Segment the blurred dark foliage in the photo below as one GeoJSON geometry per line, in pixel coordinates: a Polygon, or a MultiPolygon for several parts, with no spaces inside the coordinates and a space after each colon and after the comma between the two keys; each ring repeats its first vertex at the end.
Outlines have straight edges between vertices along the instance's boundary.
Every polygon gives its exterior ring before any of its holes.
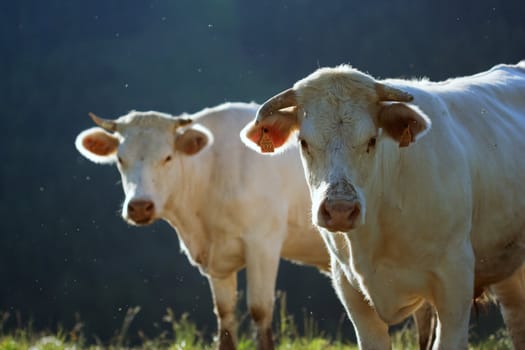
{"type": "MultiPolygon", "coordinates": [[[[132,109],[154,109],[172,113],[191,112],[226,101],[263,101],[319,67],[349,63],[378,77],[428,77],[434,80],[475,73],[502,62],[513,63],[525,58],[525,3],[521,0],[368,1],[338,0],[321,2],[313,0],[244,1],[240,0],[127,0],[59,1],[21,0],[0,2],[0,108],[2,119],[0,190],[0,310],[20,315],[9,319],[8,327],[31,321],[35,329],[72,327],[78,313],[90,341],[93,334],[107,341],[119,327],[128,307],[139,305],[143,308],[132,325],[153,337],[159,331],[164,310],[169,306],[179,315],[186,311],[208,335],[214,333],[215,325],[207,282],[179,251],[177,237],[166,223],[158,223],[146,228],[131,228],[119,218],[119,207],[123,197],[116,168],[92,164],[79,155],[72,144],[77,133],[92,125],[86,113],[90,111],[112,119],[132,109]]],[[[304,312],[318,320],[321,329],[335,336],[343,310],[327,280],[313,269],[282,263],[277,288],[287,291],[288,307],[300,325],[304,312]]],[[[492,313],[486,326],[477,326],[478,335],[500,325],[500,317],[492,313]]],[[[346,321],[342,329],[345,337],[353,338],[350,322],[346,321]]]]}

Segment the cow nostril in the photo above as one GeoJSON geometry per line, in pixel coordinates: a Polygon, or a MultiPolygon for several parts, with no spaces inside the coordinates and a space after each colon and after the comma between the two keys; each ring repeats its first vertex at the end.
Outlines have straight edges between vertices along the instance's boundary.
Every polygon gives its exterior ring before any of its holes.
{"type": "Polygon", "coordinates": [[[340,200],[326,200],[319,206],[318,217],[318,223],[321,227],[325,227],[331,231],[345,231],[354,228],[357,221],[361,213],[361,208],[359,203],[354,201],[340,200]]]}
{"type": "Polygon", "coordinates": [[[353,209],[351,211],[349,215],[349,220],[353,221],[357,219],[359,217],[360,213],[360,207],[359,205],[355,205],[353,209]]]}
{"type": "Polygon", "coordinates": [[[145,211],[148,212],[152,212],[154,208],[154,204],[151,202],[150,202],[146,204],[145,207],[145,211]]]}
{"type": "Polygon", "coordinates": [[[326,220],[330,220],[331,216],[330,212],[328,211],[326,202],[322,204],[320,210],[321,211],[320,213],[322,217],[326,220]]]}

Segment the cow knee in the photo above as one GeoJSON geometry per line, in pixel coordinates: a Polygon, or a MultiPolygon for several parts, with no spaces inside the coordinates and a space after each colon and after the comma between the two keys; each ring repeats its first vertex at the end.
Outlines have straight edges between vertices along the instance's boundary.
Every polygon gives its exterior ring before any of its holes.
{"type": "Polygon", "coordinates": [[[251,306],[250,309],[250,314],[253,321],[259,326],[268,326],[270,322],[269,323],[270,316],[271,316],[269,311],[262,307],[258,306],[251,306]]]}
{"type": "Polygon", "coordinates": [[[271,328],[272,312],[272,308],[268,309],[258,306],[250,306],[250,312],[251,316],[257,327],[257,350],[274,350],[273,337],[271,328]]]}
{"type": "Polygon", "coordinates": [[[234,310],[231,309],[223,306],[224,305],[218,304],[215,309],[215,313],[219,319],[220,325],[221,328],[225,328],[231,331],[234,326],[235,321],[234,318],[234,310]]]}
{"type": "Polygon", "coordinates": [[[217,350],[235,350],[236,338],[236,322],[234,312],[231,308],[226,307],[221,304],[217,304],[214,310],[217,317],[219,330],[218,335],[219,336],[217,350]]]}

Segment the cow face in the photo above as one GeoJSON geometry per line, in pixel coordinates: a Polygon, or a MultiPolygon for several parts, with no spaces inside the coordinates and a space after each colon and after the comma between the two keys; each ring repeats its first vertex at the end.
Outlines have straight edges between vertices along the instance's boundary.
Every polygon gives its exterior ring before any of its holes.
{"type": "Polygon", "coordinates": [[[76,148],[87,158],[98,163],[115,163],[121,175],[123,188],[125,195],[122,211],[123,218],[131,224],[140,225],[148,224],[163,216],[168,206],[175,201],[174,196],[185,188],[184,183],[184,172],[189,166],[190,159],[198,154],[212,142],[212,134],[206,129],[198,125],[189,125],[191,120],[180,118],[176,118],[156,112],[132,112],[114,121],[105,121],[96,117],[95,121],[104,128],[94,127],[83,132],[77,137],[76,148]]]}
{"type": "Polygon", "coordinates": [[[366,209],[366,196],[377,171],[387,149],[397,149],[408,146],[422,136],[430,127],[430,121],[417,107],[407,104],[412,98],[409,94],[377,82],[372,78],[349,67],[345,66],[332,69],[323,69],[300,81],[293,88],[275,96],[261,106],[255,122],[243,129],[242,139],[250,146],[259,146],[258,152],[281,148],[295,139],[300,143],[302,159],[312,199],[312,216],[314,224],[333,232],[348,232],[364,222],[366,209]],[[271,142],[274,147],[268,147],[271,142]],[[291,107],[294,113],[289,112],[291,107]]]}

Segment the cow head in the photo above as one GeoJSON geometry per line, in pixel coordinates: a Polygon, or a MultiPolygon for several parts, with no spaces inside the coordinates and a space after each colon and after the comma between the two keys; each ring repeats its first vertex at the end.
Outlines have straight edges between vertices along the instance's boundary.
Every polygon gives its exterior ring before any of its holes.
{"type": "Polygon", "coordinates": [[[355,228],[365,220],[366,194],[379,164],[388,156],[389,149],[400,153],[399,148],[408,147],[427,132],[431,125],[429,118],[416,106],[408,103],[413,99],[410,94],[375,80],[371,77],[347,66],[340,66],[335,68],[323,68],[297,83],[291,88],[271,98],[260,107],[255,121],[244,128],[240,136],[246,144],[262,153],[277,151],[296,140],[300,143],[301,154],[312,199],[312,217],[315,224],[332,232],[346,232],[355,228]]]}
{"type": "Polygon", "coordinates": [[[93,127],[82,132],[77,136],[75,144],[80,153],[93,162],[116,164],[121,175],[123,188],[126,197],[122,209],[122,215],[125,220],[134,225],[148,224],[163,216],[167,206],[174,200],[172,196],[183,189],[185,165],[189,159],[194,158],[213,142],[212,134],[205,128],[192,123],[191,119],[176,117],[157,112],[132,112],[115,120],[105,120],[90,113],[91,117],[99,127],[93,127]]]}

